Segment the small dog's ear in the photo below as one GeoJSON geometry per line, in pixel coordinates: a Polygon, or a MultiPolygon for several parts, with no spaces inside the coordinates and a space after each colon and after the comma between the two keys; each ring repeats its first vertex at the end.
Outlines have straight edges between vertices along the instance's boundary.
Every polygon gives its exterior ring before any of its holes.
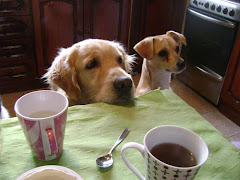
{"type": "Polygon", "coordinates": [[[47,79],[47,82],[52,85],[60,87],[61,89],[65,91],[65,92],[69,98],[75,100],[79,99],[81,92],[77,79],[77,75],[76,70],[74,64],[74,59],[76,59],[77,54],[77,50],[74,49],[69,51],[68,49],[61,49],[61,50],[58,56],[56,57],[48,71],[43,77],[43,78],[47,79]]]}
{"type": "Polygon", "coordinates": [[[148,37],[139,42],[134,46],[134,50],[140,55],[144,58],[149,59],[149,60],[153,58],[154,56],[154,52],[153,37],[148,37]]]}
{"type": "Polygon", "coordinates": [[[174,31],[169,31],[165,34],[173,38],[177,43],[181,43],[186,46],[187,42],[186,44],[186,40],[184,36],[184,35],[174,31]]]}

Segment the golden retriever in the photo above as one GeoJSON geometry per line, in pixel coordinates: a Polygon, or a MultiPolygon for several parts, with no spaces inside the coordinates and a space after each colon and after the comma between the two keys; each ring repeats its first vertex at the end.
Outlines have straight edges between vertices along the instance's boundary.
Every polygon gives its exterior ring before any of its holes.
{"type": "Polygon", "coordinates": [[[53,90],[60,91],[66,94],[71,105],[80,104],[86,104],[100,102],[113,103],[124,100],[132,99],[134,96],[135,87],[130,73],[132,68],[132,64],[135,60],[134,56],[128,55],[125,51],[122,45],[118,42],[98,39],[87,39],[75,44],[68,48],[62,48],[53,62],[47,73],[43,76],[50,85],[53,90]]]}

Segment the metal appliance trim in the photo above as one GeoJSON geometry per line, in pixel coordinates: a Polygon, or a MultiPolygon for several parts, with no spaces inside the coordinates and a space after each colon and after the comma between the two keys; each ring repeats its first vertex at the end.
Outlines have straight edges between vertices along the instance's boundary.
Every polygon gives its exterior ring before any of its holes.
{"type": "Polygon", "coordinates": [[[219,25],[230,28],[233,28],[231,29],[235,28],[235,24],[229,21],[225,20],[224,21],[222,20],[216,19],[211,17],[195,11],[195,10],[188,8],[188,12],[189,12],[194,15],[200,18],[219,25]]]}
{"type": "Polygon", "coordinates": [[[240,4],[238,3],[227,0],[190,0],[189,5],[191,7],[198,9],[200,9],[206,12],[220,16],[226,18],[239,22],[240,22],[240,4]]]}
{"type": "Polygon", "coordinates": [[[223,82],[223,77],[216,73],[210,69],[202,65],[201,67],[199,66],[194,66],[203,73],[207,75],[215,80],[219,82],[223,82]]]}

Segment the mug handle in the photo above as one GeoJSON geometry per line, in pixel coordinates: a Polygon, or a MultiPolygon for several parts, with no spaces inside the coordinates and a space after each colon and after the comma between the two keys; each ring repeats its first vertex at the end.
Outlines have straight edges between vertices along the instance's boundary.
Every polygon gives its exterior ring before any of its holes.
{"type": "Polygon", "coordinates": [[[48,128],[50,129],[46,129],[46,133],[48,140],[49,146],[48,151],[49,155],[51,155],[56,154],[58,150],[58,146],[57,146],[55,134],[52,129],[53,128],[48,128]]]}
{"type": "Polygon", "coordinates": [[[124,151],[129,148],[133,148],[139,151],[142,155],[142,157],[145,157],[144,148],[144,146],[140,144],[133,142],[128,142],[130,143],[126,143],[122,148],[121,151],[121,155],[124,162],[133,173],[141,180],[145,180],[145,179],[142,175],[128,160],[125,155],[125,152],[124,151]]]}

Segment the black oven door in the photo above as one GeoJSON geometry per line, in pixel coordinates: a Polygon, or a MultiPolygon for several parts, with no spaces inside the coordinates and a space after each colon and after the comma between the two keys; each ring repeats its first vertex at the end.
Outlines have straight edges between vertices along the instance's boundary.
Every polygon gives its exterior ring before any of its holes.
{"type": "Polygon", "coordinates": [[[187,46],[182,48],[182,56],[185,60],[187,64],[187,69],[179,75],[179,79],[186,83],[189,86],[207,99],[215,104],[217,104],[228,64],[234,41],[236,32],[236,26],[235,22],[230,21],[206,13],[192,8],[188,8],[187,11],[186,17],[184,34],[186,38],[187,42],[187,46]]]}

